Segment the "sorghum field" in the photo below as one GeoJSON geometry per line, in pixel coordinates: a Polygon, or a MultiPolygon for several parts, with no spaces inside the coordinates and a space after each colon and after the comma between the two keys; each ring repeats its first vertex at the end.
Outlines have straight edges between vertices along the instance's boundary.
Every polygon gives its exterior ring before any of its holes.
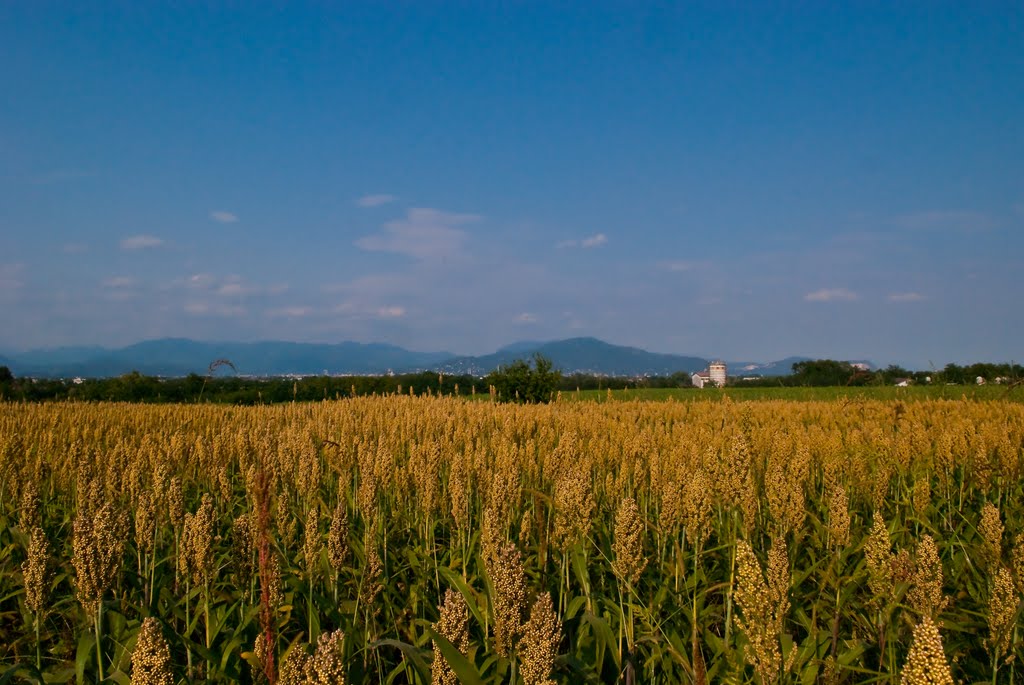
{"type": "Polygon", "coordinates": [[[1004,401],[847,399],[827,401],[559,402],[544,406],[499,405],[451,398],[394,396],[248,408],[103,404],[0,404],[0,682],[523,683],[890,683],[1013,682],[1024,679],[1018,616],[1024,580],[1024,405],[1004,401]]]}

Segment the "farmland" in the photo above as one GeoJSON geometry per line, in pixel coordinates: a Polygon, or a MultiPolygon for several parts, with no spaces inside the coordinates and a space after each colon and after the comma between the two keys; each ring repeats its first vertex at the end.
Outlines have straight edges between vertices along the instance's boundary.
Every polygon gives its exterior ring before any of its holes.
{"type": "Polygon", "coordinates": [[[946,399],[912,389],[902,394],[764,395],[765,390],[684,393],[697,401],[627,401],[655,391],[596,392],[589,403],[569,392],[550,405],[520,406],[445,397],[385,396],[253,407],[66,403],[0,404],[0,676],[30,682],[524,683],[631,682],[668,683],[1015,682],[1024,651],[1017,623],[1024,580],[1024,408],[1007,389],[950,388],[946,399]]]}

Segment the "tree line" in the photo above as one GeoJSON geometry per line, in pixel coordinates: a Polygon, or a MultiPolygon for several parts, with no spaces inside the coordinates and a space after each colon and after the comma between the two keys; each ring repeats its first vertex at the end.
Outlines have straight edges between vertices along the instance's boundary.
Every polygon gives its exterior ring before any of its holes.
{"type": "MultiPolygon", "coordinates": [[[[46,401],[61,400],[166,403],[210,402],[243,405],[269,404],[292,401],[313,401],[358,396],[411,393],[416,394],[468,395],[493,393],[495,400],[528,403],[547,402],[559,391],[659,388],[692,388],[691,375],[683,370],[669,375],[642,377],[616,377],[582,373],[562,374],[545,357],[537,355],[530,360],[518,360],[481,377],[468,374],[441,374],[430,371],[384,376],[325,376],[256,378],[233,375],[190,375],[178,378],[149,377],[136,371],[116,377],[89,379],[43,379],[15,377],[7,367],[0,365],[0,399],[10,401],[46,401]]],[[[758,378],[729,378],[730,387],[811,387],[893,385],[905,379],[914,384],[975,384],[980,377],[987,383],[1012,383],[1024,377],[1024,368],[1018,364],[978,363],[964,366],[949,364],[937,371],[910,371],[894,364],[879,370],[865,370],[843,361],[825,359],[796,362],[790,375],[758,378]]]]}

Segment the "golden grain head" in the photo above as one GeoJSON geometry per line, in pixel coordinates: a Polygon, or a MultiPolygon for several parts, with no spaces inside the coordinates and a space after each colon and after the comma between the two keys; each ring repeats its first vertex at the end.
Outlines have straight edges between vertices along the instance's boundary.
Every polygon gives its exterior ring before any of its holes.
{"type": "Polygon", "coordinates": [[[982,550],[984,562],[988,568],[994,569],[1000,564],[1002,556],[1002,539],[1004,531],[999,509],[989,502],[985,502],[982,509],[979,530],[982,541],[982,550]]]}
{"type": "Polygon", "coordinates": [[[849,509],[849,504],[846,489],[838,484],[833,487],[829,498],[828,521],[828,527],[830,544],[836,548],[843,548],[849,544],[851,519],[849,509]]]}
{"type": "Polygon", "coordinates": [[[1008,651],[1017,613],[1019,601],[1012,575],[1009,570],[1001,566],[996,573],[992,587],[988,608],[989,637],[988,644],[995,651],[998,658],[1008,651]]]}
{"type": "Polygon", "coordinates": [[[519,645],[520,669],[524,685],[554,685],[554,681],[550,679],[561,639],[561,623],[555,612],[550,595],[546,592],[539,595],[532,606],[529,619],[523,629],[523,635],[519,645]]]}
{"type": "Polygon", "coordinates": [[[943,571],[936,544],[930,535],[924,535],[918,545],[914,561],[914,567],[911,587],[907,597],[908,601],[912,608],[920,614],[931,618],[935,620],[948,603],[948,599],[943,595],[943,571]]]}
{"type": "Polygon", "coordinates": [[[781,659],[777,627],[777,599],[765,581],[760,565],[750,545],[744,540],[739,540],[737,544],[736,561],[738,571],[734,595],[740,614],[736,621],[750,642],[746,655],[760,675],[763,682],[773,682],[779,672],[781,659]]]}
{"type": "Polygon", "coordinates": [[[172,673],[169,647],[163,636],[161,626],[158,620],[152,617],[148,617],[143,621],[132,656],[131,685],[173,685],[175,681],[172,673]]]}
{"type": "MultiPolygon", "coordinates": [[[[434,629],[445,638],[462,653],[466,654],[469,644],[468,624],[469,620],[469,610],[464,598],[460,593],[448,588],[445,594],[444,600],[440,608],[438,621],[434,625],[434,629]]],[[[435,644],[432,668],[432,685],[457,685],[460,681],[457,675],[435,644]]]]}
{"type": "Polygon", "coordinates": [[[954,681],[943,648],[942,640],[938,629],[930,616],[923,616],[920,622],[913,630],[913,641],[901,674],[901,682],[905,685],[953,685],[954,681]]]}
{"type": "Polygon", "coordinates": [[[335,509],[328,533],[327,546],[328,558],[332,568],[337,572],[344,568],[350,556],[350,547],[348,539],[349,533],[349,522],[347,504],[343,497],[335,509]]]}
{"type": "Polygon", "coordinates": [[[523,616],[526,609],[527,593],[525,573],[520,552],[512,542],[499,543],[497,550],[487,565],[487,572],[494,590],[491,601],[494,624],[494,649],[499,655],[508,657],[521,635],[523,616]]]}
{"type": "Polygon", "coordinates": [[[344,633],[340,630],[321,634],[318,640],[316,649],[312,656],[305,662],[305,682],[309,685],[344,685],[346,673],[344,665],[344,633]]]}
{"type": "Polygon", "coordinates": [[[631,497],[627,497],[622,502],[616,515],[614,534],[613,552],[614,558],[613,567],[617,575],[629,585],[635,585],[647,563],[643,548],[644,523],[635,500],[631,497]]]}
{"type": "Polygon", "coordinates": [[[48,569],[49,563],[49,545],[44,531],[38,527],[32,528],[26,561],[22,564],[25,592],[25,604],[37,616],[42,613],[46,606],[50,574],[48,569]]]}

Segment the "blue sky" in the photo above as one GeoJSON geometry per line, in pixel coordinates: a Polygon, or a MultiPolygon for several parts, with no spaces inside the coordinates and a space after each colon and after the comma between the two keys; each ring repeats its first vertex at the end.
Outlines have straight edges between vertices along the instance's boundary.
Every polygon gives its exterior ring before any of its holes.
{"type": "Polygon", "coordinates": [[[512,341],[589,335],[659,351],[760,361],[795,354],[914,364],[1021,359],[1024,326],[1019,304],[1024,278],[1024,6],[1019,3],[696,3],[329,3],[249,9],[246,5],[34,2],[0,4],[0,308],[0,351],[73,344],[121,345],[165,335],[211,340],[386,341],[414,349],[480,354],[512,341]]]}

